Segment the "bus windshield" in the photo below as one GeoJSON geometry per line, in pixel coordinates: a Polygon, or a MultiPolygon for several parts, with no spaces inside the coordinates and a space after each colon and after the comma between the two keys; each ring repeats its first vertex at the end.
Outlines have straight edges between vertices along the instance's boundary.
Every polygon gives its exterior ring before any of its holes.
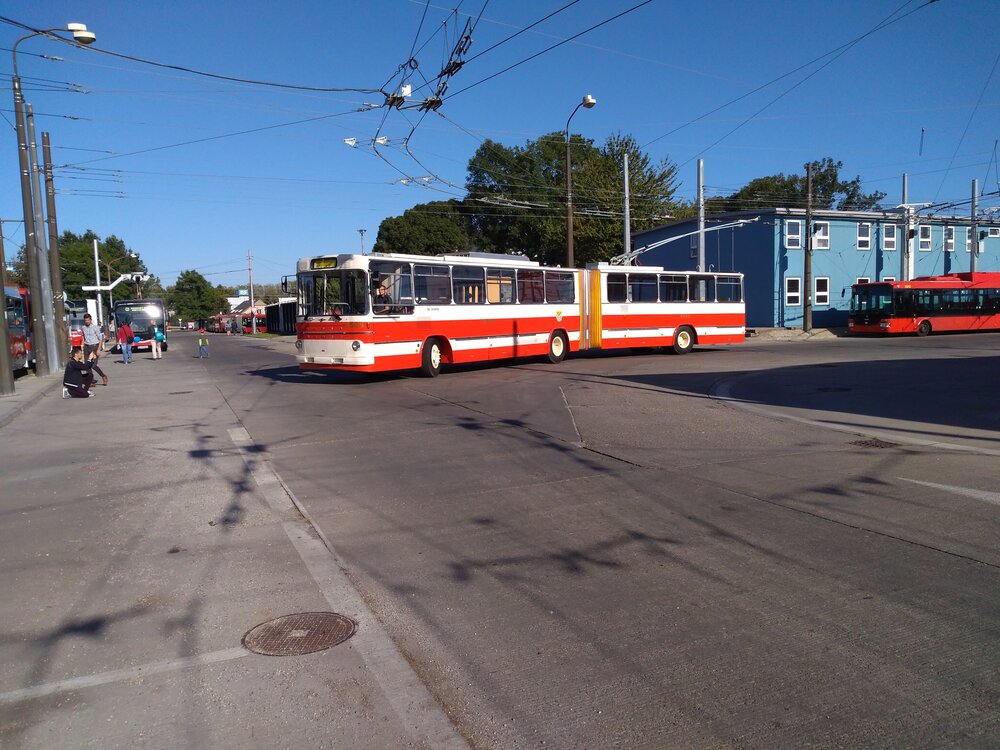
{"type": "Polygon", "coordinates": [[[154,325],[159,326],[161,330],[165,332],[165,316],[162,302],[151,300],[132,300],[121,302],[115,302],[114,315],[117,326],[128,322],[133,331],[134,335],[146,339],[152,335],[152,329],[154,325]]]}
{"type": "Polygon", "coordinates": [[[366,272],[359,270],[349,270],[345,269],[299,274],[298,282],[300,315],[306,317],[341,316],[346,315],[361,315],[367,313],[366,272]]]}
{"type": "Polygon", "coordinates": [[[893,309],[892,287],[887,284],[869,284],[853,286],[850,310],[854,313],[891,313],[893,309]]]}

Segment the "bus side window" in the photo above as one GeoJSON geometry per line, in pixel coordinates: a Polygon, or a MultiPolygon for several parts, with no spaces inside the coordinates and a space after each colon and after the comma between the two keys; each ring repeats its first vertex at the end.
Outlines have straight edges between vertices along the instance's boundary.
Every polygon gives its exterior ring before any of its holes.
{"type": "Polygon", "coordinates": [[[627,302],[627,278],[625,273],[609,273],[607,277],[607,295],[609,303],[622,303],[627,302]]]}

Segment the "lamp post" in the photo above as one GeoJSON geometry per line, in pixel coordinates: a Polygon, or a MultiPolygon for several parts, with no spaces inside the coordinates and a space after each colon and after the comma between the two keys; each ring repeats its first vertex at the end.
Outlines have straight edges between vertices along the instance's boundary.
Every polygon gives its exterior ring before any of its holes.
{"type": "MultiPolygon", "coordinates": [[[[106,261],[99,259],[99,263],[105,266],[106,270],[107,270],[108,286],[110,286],[112,281],[111,276],[112,269],[117,262],[121,262],[125,260],[137,259],[139,257],[137,253],[130,252],[121,258],[111,261],[106,261]]],[[[109,290],[109,310],[113,309],[113,292],[109,290]]]]}
{"type": "Polygon", "coordinates": [[[70,32],[78,44],[91,44],[97,37],[81,23],[69,23],[65,28],[57,27],[34,32],[18,39],[12,46],[12,63],[13,67],[12,86],[14,96],[15,126],[17,137],[25,236],[25,258],[28,270],[31,295],[32,345],[38,375],[46,375],[50,373],[49,337],[55,335],[54,319],[51,321],[53,330],[48,330],[42,312],[45,307],[43,297],[43,288],[51,288],[47,258],[43,257],[37,241],[37,233],[41,227],[36,227],[25,115],[25,104],[18,72],[16,52],[18,45],[25,40],[40,35],[51,35],[55,32],[70,32]]]}
{"type": "Polygon", "coordinates": [[[567,121],[565,131],[565,143],[566,165],[567,215],[566,219],[567,231],[567,241],[566,264],[569,269],[575,267],[573,235],[572,175],[571,171],[570,130],[570,122],[581,106],[589,110],[594,107],[598,101],[589,94],[584,96],[582,100],[572,112],[567,121]]]}

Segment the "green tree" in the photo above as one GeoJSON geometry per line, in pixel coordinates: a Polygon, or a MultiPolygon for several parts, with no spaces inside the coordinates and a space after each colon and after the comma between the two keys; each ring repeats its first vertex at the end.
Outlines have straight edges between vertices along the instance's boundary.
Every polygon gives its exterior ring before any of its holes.
{"type": "MultiPolygon", "coordinates": [[[[463,206],[473,237],[486,248],[501,252],[521,252],[546,264],[562,264],[566,256],[566,210],[565,135],[557,131],[521,146],[509,148],[487,139],[471,158],[466,186],[469,194],[463,206]]],[[[624,185],[622,169],[625,154],[629,157],[630,210],[633,230],[660,224],[674,213],[678,169],[668,158],[654,164],[648,155],[642,152],[633,138],[619,134],[609,137],[600,149],[577,134],[571,137],[570,145],[573,179],[575,261],[579,264],[607,260],[623,252],[623,213],[624,185]]]]}
{"type": "Polygon", "coordinates": [[[217,288],[213,288],[204,276],[193,270],[186,270],[178,276],[176,284],[167,289],[167,304],[177,318],[186,321],[206,320],[208,317],[228,308],[225,297],[217,288]]]}
{"type": "MultiPolygon", "coordinates": [[[[807,182],[805,174],[779,174],[754,179],[738,191],[725,198],[713,198],[706,201],[706,211],[712,213],[742,210],[751,210],[768,207],[805,208],[807,203],[807,182]]],[[[887,193],[878,191],[870,193],[863,193],[860,176],[848,181],[839,178],[843,163],[839,161],[835,162],[828,156],[812,163],[813,179],[813,206],[818,209],[859,210],[875,210],[887,193]]]]}
{"type": "Polygon", "coordinates": [[[403,216],[386,218],[380,225],[373,252],[390,252],[429,255],[460,252],[469,249],[471,243],[463,227],[463,218],[458,201],[450,200],[418,205],[404,212],[403,216]]]}

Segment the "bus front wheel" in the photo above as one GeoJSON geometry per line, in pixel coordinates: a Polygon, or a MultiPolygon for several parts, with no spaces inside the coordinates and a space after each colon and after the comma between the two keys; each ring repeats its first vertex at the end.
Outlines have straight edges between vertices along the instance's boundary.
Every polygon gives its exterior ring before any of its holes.
{"type": "Polygon", "coordinates": [[[686,354],[692,350],[695,342],[695,335],[693,329],[688,326],[682,326],[676,332],[672,349],[675,354],[686,354]]]}
{"type": "Polygon", "coordinates": [[[921,337],[927,337],[931,332],[932,328],[930,322],[924,319],[918,326],[917,331],[917,335],[921,337]]]}
{"type": "Polygon", "coordinates": [[[432,338],[426,341],[423,348],[421,371],[424,376],[429,377],[436,377],[440,372],[440,368],[442,357],[441,348],[437,339],[432,338]]]}
{"type": "Polygon", "coordinates": [[[566,356],[568,345],[566,335],[561,331],[557,331],[552,334],[549,344],[549,351],[547,357],[549,362],[555,364],[561,362],[566,356]]]}

